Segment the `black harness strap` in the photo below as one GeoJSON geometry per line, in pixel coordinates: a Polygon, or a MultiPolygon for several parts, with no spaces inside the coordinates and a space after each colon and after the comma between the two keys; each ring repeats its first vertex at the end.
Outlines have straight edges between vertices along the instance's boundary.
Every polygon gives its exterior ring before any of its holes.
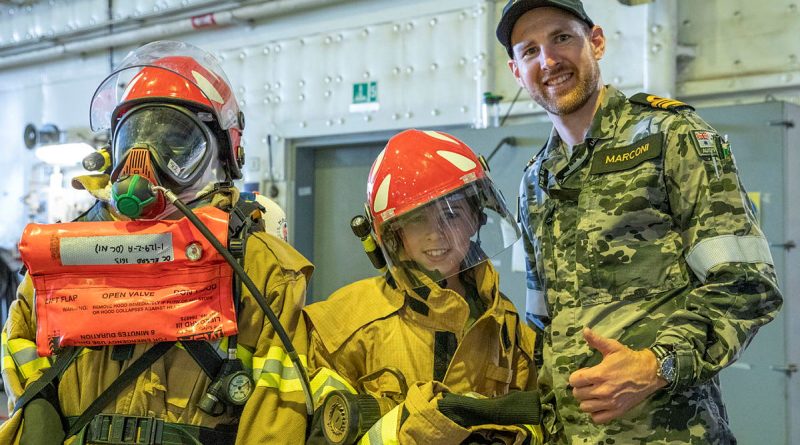
{"type": "Polygon", "coordinates": [[[81,351],[83,347],[65,347],[57,357],[55,363],[41,375],[39,379],[29,385],[24,391],[14,405],[13,412],[21,409],[38,395],[49,385],[63,374],[67,367],[71,364],[81,351]]]}
{"type": "Polygon", "coordinates": [[[174,346],[175,342],[162,342],[153,346],[123,371],[117,379],[97,397],[83,413],[70,426],[67,437],[71,437],[79,432],[107,405],[118,396],[121,391],[129,386],[131,382],[174,346]]]}
{"type": "Polygon", "coordinates": [[[125,361],[131,359],[135,348],[135,344],[123,344],[121,345],[114,345],[112,348],[112,359],[116,361],[125,361]]]}
{"type": "Polygon", "coordinates": [[[266,210],[258,202],[244,200],[240,197],[236,204],[229,210],[229,238],[239,237],[243,239],[253,231],[263,230],[263,219],[254,220],[251,215],[256,212],[260,213],[266,210]]]}
{"type": "Polygon", "coordinates": [[[213,380],[217,376],[222,365],[223,359],[219,357],[214,348],[207,341],[199,340],[182,340],[181,343],[184,348],[209,378],[213,380]]]}

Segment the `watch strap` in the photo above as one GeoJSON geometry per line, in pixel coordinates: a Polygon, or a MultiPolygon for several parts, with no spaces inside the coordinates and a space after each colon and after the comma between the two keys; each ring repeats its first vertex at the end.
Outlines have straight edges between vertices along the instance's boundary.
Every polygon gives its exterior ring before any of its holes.
{"type": "Polygon", "coordinates": [[[653,345],[650,349],[654,354],[657,361],[657,375],[667,381],[668,385],[664,388],[670,392],[674,389],[677,383],[677,355],[674,350],[670,347],[662,345],[653,345]],[[665,363],[668,359],[672,359],[673,372],[671,376],[663,374],[665,363]]]}
{"type": "Polygon", "coordinates": [[[671,350],[666,348],[665,346],[659,345],[653,345],[650,349],[654,354],[656,358],[659,362],[661,361],[672,352],[671,350]]]}

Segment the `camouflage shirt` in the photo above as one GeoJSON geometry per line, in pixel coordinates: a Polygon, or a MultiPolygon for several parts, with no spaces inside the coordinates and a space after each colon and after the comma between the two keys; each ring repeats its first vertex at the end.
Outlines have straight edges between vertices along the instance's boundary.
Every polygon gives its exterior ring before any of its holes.
{"type": "Polygon", "coordinates": [[[549,416],[544,423],[554,443],[734,443],[720,393],[718,372],[739,356],[759,327],[773,319],[782,303],[769,247],[755,219],[752,206],[740,182],[728,144],[688,106],[679,102],[639,95],[629,99],[609,85],[583,143],[575,146],[568,158],[555,129],[543,150],[531,161],[522,180],[519,207],[528,262],[528,319],[547,319],[539,383],[549,416]],[[677,376],[673,386],[658,391],[618,420],[598,426],[580,410],[567,382],[571,372],[600,363],[602,355],[588,347],[580,331],[587,326],[638,351],[659,344],[676,352],[677,376]]]}

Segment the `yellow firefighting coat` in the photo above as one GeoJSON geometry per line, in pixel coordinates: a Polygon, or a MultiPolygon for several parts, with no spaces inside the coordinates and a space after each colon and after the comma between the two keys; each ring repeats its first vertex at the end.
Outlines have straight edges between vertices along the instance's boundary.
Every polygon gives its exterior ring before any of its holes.
{"type": "MultiPolygon", "coordinates": [[[[238,355],[253,372],[256,388],[239,421],[237,444],[303,443],[306,421],[304,398],[298,378],[281,342],[249,291],[243,285],[241,310],[238,316],[238,355]]],[[[167,422],[209,427],[236,422],[226,414],[219,417],[211,417],[198,409],[197,404],[211,381],[186,351],[176,345],[133,382],[110,404],[101,412],[137,416],[154,416],[167,422]]],[[[303,361],[307,342],[304,321],[299,314],[304,303],[306,284],[314,268],[306,259],[285,242],[265,233],[254,233],[247,239],[244,269],[258,286],[293,341],[303,361]]],[[[19,289],[2,334],[2,373],[11,408],[26,387],[36,380],[51,363],[48,359],[36,356],[35,347],[36,322],[33,312],[35,305],[31,281],[27,276],[19,289]]],[[[137,345],[130,360],[119,362],[111,358],[111,346],[95,350],[86,348],[65,372],[58,387],[59,399],[64,416],[79,416],[99,394],[115,380],[124,369],[152,345],[137,345]]],[[[20,410],[0,427],[0,444],[19,444],[19,434],[25,424],[20,410]]],[[[233,198],[239,197],[234,190],[233,198]]]]}
{"type": "MultiPolygon", "coordinates": [[[[328,300],[310,305],[304,309],[309,327],[309,370],[316,375],[312,382],[316,400],[320,401],[329,390],[342,388],[326,387],[319,375],[335,373],[357,391],[380,395],[400,393],[397,378],[385,373],[375,380],[360,382],[362,378],[387,367],[399,369],[416,395],[420,392],[413,385],[437,380],[455,393],[476,393],[488,397],[502,395],[511,390],[535,389],[536,377],[532,357],[535,334],[520,318],[513,304],[499,292],[498,274],[488,261],[467,272],[488,309],[472,324],[467,323],[470,312],[468,304],[459,294],[427,279],[428,296],[412,291],[399,291],[391,287],[382,276],[356,282],[337,291],[328,300]],[[443,345],[441,339],[452,333],[456,344],[443,345]],[[442,352],[449,349],[452,356],[448,362],[442,352]]],[[[404,420],[399,432],[408,437],[434,441],[442,437],[442,428],[461,428],[445,417],[439,426],[414,416],[421,409],[411,408],[411,416],[404,420]]],[[[414,400],[434,399],[433,391],[420,396],[414,400]]]]}

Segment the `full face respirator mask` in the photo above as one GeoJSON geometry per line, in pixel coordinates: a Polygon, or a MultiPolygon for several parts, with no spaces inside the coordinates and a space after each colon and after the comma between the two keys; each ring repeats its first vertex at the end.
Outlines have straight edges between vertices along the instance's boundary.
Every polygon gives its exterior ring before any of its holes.
{"type": "Polygon", "coordinates": [[[150,187],[157,185],[167,188],[178,194],[202,182],[216,151],[216,139],[207,126],[201,120],[203,113],[195,114],[181,107],[166,104],[138,106],[127,112],[117,125],[112,141],[112,157],[118,162],[111,175],[112,185],[112,202],[118,212],[132,219],[153,218],[166,210],[166,200],[161,192],[153,192],[150,187]]]}

